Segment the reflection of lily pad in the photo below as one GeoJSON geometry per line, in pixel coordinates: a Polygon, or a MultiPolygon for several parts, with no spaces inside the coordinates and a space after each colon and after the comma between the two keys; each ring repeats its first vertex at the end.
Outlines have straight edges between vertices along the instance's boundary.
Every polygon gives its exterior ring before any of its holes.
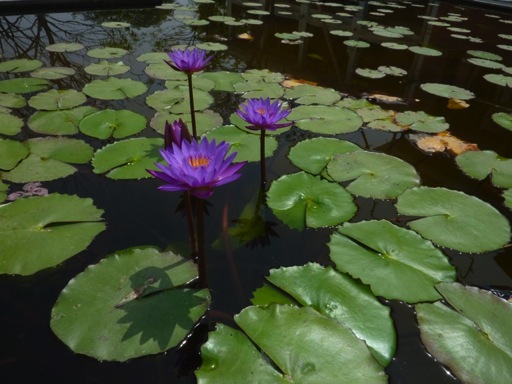
{"type": "Polygon", "coordinates": [[[85,249],[99,232],[104,230],[105,224],[99,222],[103,212],[93,206],[91,199],[85,199],[69,195],[50,194],[50,195],[25,198],[0,206],[0,273],[29,275],[46,268],[54,266],[85,249]]]}
{"type": "Polygon", "coordinates": [[[72,108],[83,104],[88,98],[81,92],[74,90],[57,90],[53,89],[46,92],[37,94],[30,98],[28,104],[32,107],[39,110],[63,110],[72,108]]]}
{"type": "Polygon", "coordinates": [[[338,270],[348,273],[353,277],[359,279],[370,286],[375,295],[384,297],[388,299],[395,299],[411,302],[434,301],[441,298],[435,288],[435,284],[442,281],[455,281],[455,268],[451,266],[444,254],[440,251],[429,241],[424,239],[413,231],[395,225],[385,220],[373,220],[354,223],[346,223],[331,235],[331,240],[329,244],[331,258],[334,262],[338,270]]]}
{"type": "Polygon", "coordinates": [[[96,152],[92,161],[93,169],[94,173],[103,173],[108,172],[106,176],[113,179],[132,179],[147,178],[151,176],[146,169],[157,169],[154,163],[160,161],[161,157],[159,151],[164,145],[164,140],[161,138],[133,138],[113,143],[106,146],[96,152]]]}
{"type": "Polygon", "coordinates": [[[469,176],[478,180],[483,180],[490,175],[492,182],[495,186],[506,188],[512,188],[512,159],[503,158],[493,151],[487,150],[485,151],[467,151],[456,157],[457,165],[469,176]]]}
{"type": "Polygon", "coordinates": [[[472,92],[462,88],[450,85],[445,84],[433,83],[426,83],[420,85],[421,89],[429,93],[439,96],[448,98],[452,98],[464,100],[468,100],[473,98],[476,96],[472,92]]]}
{"type": "Polygon", "coordinates": [[[95,80],[85,86],[83,90],[84,93],[91,97],[104,100],[119,100],[127,98],[133,98],[142,94],[147,91],[147,86],[141,82],[126,78],[122,79],[111,77],[105,80],[95,80]]]}
{"type": "Polygon", "coordinates": [[[447,366],[463,383],[507,383],[512,382],[512,333],[510,327],[510,319],[512,315],[512,303],[506,301],[489,292],[473,287],[467,287],[457,283],[448,284],[444,283],[438,285],[438,289],[443,296],[453,309],[439,302],[434,304],[420,304],[416,306],[416,310],[421,334],[421,338],[427,349],[438,361],[447,366]]]}
{"type": "Polygon", "coordinates": [[[89,106],[85,106],[72,109],[59,111],[38,111],[31,115],[28,121],[28,125],[31,130],[38,133],[54,135],[72,135],[78,133],[78,127],[81,120],[86,116],[97,111],[96,108],[89,106]]]}
{"type": "Polygon", "coordinates": [[[142,115],[129,110],[112,110],[108,109],[91,114],[82,119],[79,126],[80,131],[86,135],[102,139],[106,139],[112,136],[112,137],[117,139],[126,137],[137,133],[141,131],[146,127],[147,119],[142,115]]]}
{"type": "Polygon", "coordinates": [[[472,196],[467,195],[461,192],[442,188],[418,187],[407,191],[399,197],[396,206],[399,214],[422,218],[409,221],[408,225],[424,237],[431,240],[437,244],[463,252],[484,252],[498,249],[507,244],[510,238],[510,226],[508,220],[490,205],[472,196]]]}
{"type": "Polygon", "coordinates": [[[327,173],[334,180],[340,182],[354,180],[347,186],[347,190],[356,195],[381,199],[388,199],[395,198],[406,190],[419,184],[419,177],[414,168],[406,162],[398,158],[386,154],[363,151],[355,151],[348,153],[335,155],[327,166],[327,173]]]}
{"type": "Polygon", "coordinates": [[[330,134],[337,134],[353,132],[359,129],[362,125],[363,121],[359,115],[354,111],[348,108],[332,106],[306,106],[295,107],[287,118],[290,121],[294,121],[295,125],[302,129],[317,133],[330,134]]]}
{"type": "Polygon", "coordinates": [[[56,335],[76,353],[84,354],[100,360],[122,361],[141,356],[163,352],[179,344],[192,330],[195,324],[208,308],[209,299],[209,291],[189,288],[183,286],[197,277],[197,269],[194,263],[170,252],[159,253],[154,247],[121,251],[102,260],[99,264],[91,266],[72,280],[59,297],[52,311],[51,326],[56,335]]]}
{"type": "Polygon", "coordinates": [[[303,172],[285,175],[272,182],[268,193],[268,205],[273,211],[275,215],[292,228],[301,230],[305,227],[317,228],[336,225],[346,221],[353,217],[357,209],[350,194],[341,186],[303,172]]]}

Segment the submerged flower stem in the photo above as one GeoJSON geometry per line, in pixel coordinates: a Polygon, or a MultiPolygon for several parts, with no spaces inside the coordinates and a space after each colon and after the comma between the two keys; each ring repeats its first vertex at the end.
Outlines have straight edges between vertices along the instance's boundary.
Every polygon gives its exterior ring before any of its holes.
{"type": "Polygon", "coordinates": [[[261,176],[261,187],[264,191],[264,189],[266,182],[266,172],[265,151],[265,130],[261,128],[260,133],[260,156],[261,176]]]}
{"type": "Polygon", "coordinates": [[[199,288],[207,288],[208,284],[206,266],[205,241],[204,218],[204,203],[203,199],[195,199],[197,204],[196,206],[197,210],[197,230],[198,236],[197,241],[198,249],[197,258],[199,277],[199,288]]]}
{"type": "Polygon", "coordinates": [[[191,254],[193,259],[196,260],[198,257],[198,248],[195,228],[194,223],[193,212],[192,207],[191,196],[190,191],[184,191],[184,197],[185,201],[188,226],[189,236],[191,248],[191,254]]]}
{"type": "Polygon", "coordinates": [[[197,140],[197,133],[195,115],[195,110],[193,94],[192,81],[192,73],[187,73],[188,83],[189,96],[190,106],[191,117],[192,129],[193,138],[197,140]]]}

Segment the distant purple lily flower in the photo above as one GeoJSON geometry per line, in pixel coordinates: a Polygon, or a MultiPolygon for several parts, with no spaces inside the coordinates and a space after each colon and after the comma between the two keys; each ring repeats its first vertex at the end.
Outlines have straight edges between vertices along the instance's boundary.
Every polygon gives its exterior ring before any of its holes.
{"type": "Polygon", "coordinates": [[[187,49],[181,50],[177,49],[171,50],[168,54],[170,61],[165,61],[170,67],[176,70],[184,72],[189,75],[196,72],[202,71],[206,66],[212,59],[214,55],[207,56],[206,51],[198,48],[191,49],[187,49]]]}
{"type": "Polygon", "coordinates": [[[171,125],[167,120],[165,123],[164,140],[165,144],[165,148],[171,149],[174,142],[178,147],[181,147],[182,140],[184,139],[189,142],[192,140],[191,136],[187,126],[185,122],[181,119],[175,120],[171,125]]]}
{"type": "Polygon", "coordinates": [[[154,163],[161,171],[147,170],[151,175],[164,181],[166,184],[159,187],[160,190],[169,191],[189,191],[192,195],[202,199],[208,198],[213,192],[215,187],[223,185],[238,179],[241,175],[236,173],[245,165],[245,162],[234,164],[232,162],[236,155],[236,151],[227,157],[226,156],[229,149],[229,144],[224,142],[217,144],[214,139],[209,143],[207,138],[203,138],[199,143],[195,140],[189,142],[185,140],[181,142],[181,148],[174,141],[171,148],[167,148],[159,151],[167,164],[154,163]]]}
{"type": "Polygon", "coordinates": [[[288,109],[282,109],[282,105],[277,100],[271,103],[270,98],[260,98],[256,99],[254,98],[246,101],[246,103],[240,105],[239,109],[235,112],[243,119],[250,124],[247,128],[253,130],[269,130],[273,131],[279,128],[283,128],[292,125],[292,122],[278,124],[278,122],[288,116],[292,111],[288,109]]]}

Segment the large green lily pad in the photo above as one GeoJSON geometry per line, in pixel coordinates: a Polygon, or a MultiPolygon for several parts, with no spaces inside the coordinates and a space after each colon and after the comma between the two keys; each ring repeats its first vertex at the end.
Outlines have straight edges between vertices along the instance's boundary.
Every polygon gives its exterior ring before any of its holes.
{"type": "MultiPolygon", "coordinates": [[[[220,127],[223,122],[222,116],[219,114],[210,110],[205,110],[203,111],[195,112],[195,116],[198,135],[201,135],[213,129],[220,127]]],[[[171,123],[178,119],[182,119],[187,125],[191,129],[192,126],[190,113],[177,115],[165,111],[155,113],[150,122],[150,127],[164,136],[165,130],[165,122],[167,121],[171,123]]]]}
{"type": "Polygon", "coordinates": [[[327,173],[334,180],[340,182],[354,180],[346,187],[348,191],[359,196],[376,198],[381,199],[390,199],[395,198],[408,189],[419,185],[420,179],[413,166],[406,162],[396,157],[381,153],[362,151],[355,151],[348,153],[335,155],[331,161],[327,164],[327,173]]]}
{"type": "Polygon", "coordinates": [[[396,206],[399,214],[420,218],[409,221],[408,225],[424,237],[441,246],[454,249],[463,252],[484,252],[498,249],[507,244],[510,238],[510,224],[506,218],[490,205],[477,198],[458,191],[451,190],[444,188],[417,187],[404,192],[398,199],[396,206]]]}
{"type": "Polygon", "coordinates": [[[462,100],[467,100],[471,99],[475,97],[474,93],[468,90],[458,87],[451,85],[435,83],[425,83],[420,85],[421,89],[429,93],[439,96],[451,99],[454,98],[462,100]]]}
{"type": "Polygon", "coordinates": [[[5,112],[0,111],[0,122],[1,120],[0,129],[0,134],[6,135],[13,136],[21,132],[21,128],[23,127],[24,123],[22,119],[18,117],[5,112]]]}
{"type": "Polygon", "coordinates": [[[88,51],[87,54],[90,57],[102,59],[106,59],[119,58],[123,56],[128,53],[128,51],[124,49],[115,47],[102,47],[100,48],[95,48],[88,51]]]}
{"type": "Polygon", "coordinates": [[[189,288],[185,285],[197,277],[197,269],[194,263],[170,252],[159,253],[155,248],[131,249],[115,253],[102,260],[99,264],[91,266],[72,280],[60,295],[52,311],[50,325],[57,336],[76,353],[84,354],[100,360],[123,361],[133,358],[163,352],[178,345],[191,331],[195,324],[208,308],[210,299],[208,291],[189,288]]]}
{"type": "Polygon", "coordinates": [[[28,146],[24,143],[18,141],[7,139],[0,139],[0,152],[3,156],[0,156],[0,170],[10,170],[14,168],[17,164],[29,154],[29,150],[28,146]]]}
{"type": "Polygon", "coordinates": [[[422,111],[408,111],[396,114],[395,118],[397,123],[410,129],[417,131],[432,133],[437,133],[442,132],[448,129],[449,125],[446,121],[444,117],[440,116],[432,116],[422,111]]]}
{"type": "Polygon", "coordinates": [[[83,92],[87,95],[94,98],[105,100],[121,100],[127,98],[134,98],[146,92],[147,86],[141,82],[126,78],[121,79],[113,77],[110,77],[105,80],[95,80],[88,84],[83,88],[83,92]]]}
{"type": "Polygon", "coordinates": [[[214,90],[223,91],[233,92],[235,91],[234,84],[238,83],[243,81],[243,78],[240,73],[236,72],[219,71],[217,72],[206,72],[201,75],[201,77],[206,78],[213,81],[215,84],[214,90]]]}
{"type": "MultiPolygon", "coordinates": [[[[179,86],[174,88],[157,91],[147,97],[146,102],[150,107],[160,112],[164,111],[176,114],[190,113],[190,102],[188,86],[179,86]]],[[[194,88],[193,90],[194,104],[195,111],[200,111],[205,109],[213,103],[214,99],[209,93],[200,89],[194,88]]]]}
{"type": "Polygon", "coordinates": [[[105,229],[105,224],[100,222],[103,211],[94,207],[92,200],[70,195],[50,194],[45,196],[36,196],[19,199],[11,203],[0,205],[0,273],[30,275],[40,270],[54,266],[82,251],[89,245],[96,235],[105,229]]]}
{"type": "Polygon", "coordinates": [[[109,76],[113,76],[125,73],[130,70],[130,67],[121,61],[117,62],[111,62],[106,60],[102,60],[101,62],[95,63],[90,64],[84,68],[85,72],[92,75],[109,76]]]}
{"type": "Polygon", "coordinates": [[[341,186],[303,172],[285,175],[272,182],[267,197],[268,206],[272,209],[275,215],[292,228],[301,230],[307,227],[316,228],[337,225],[352,218],[357,209],[350,194],[341,186]]]}
{"type": "Polygon", "coordinates": [[[97,151],[92,160],[93,172],[98,174],[107,172],[106,177],[114,179],[134,179],[147,178],[151,176],[146,169],[157,169],[154,163],[161,160],[161,156],[159,150],[163,148],[164,144],[163,138],[133,138],[110,144],[97,151]]]}
{"type": "Polygon", "coordinates": [[[439,284],[437,288],[454,310],[438,302],[434,304],[420,304],[416,306],[416,310],[422,339],[428,350],[438,361],[447,366],[463,383],[487,383],[506,384],[512,382],[512,332],[510,326],[510,319],[512,315],[512,303],[499,298],[490,292],[473,287],[464,286],[458,283],[439,284]]]}
{"type": "Polygon", "coordinates": [[[494,84],[495,84],[509,88],[512,88],[512,76],[508,76],[500,74],[488,74],[483,76],[486,80],[494,84]]]}
{"type": "Polygon", "coordinates": [[[0,92],[9,93],[19,94],[23,94],[35,92],[46,89],[50,83],[46,79],[19,77],[19,78],[9,79],[0,81],[0,92]]]}
{"type": "Polygon", "coordinates": [[[14,73],[29,72],[38,68],[44,64],[40,60],[34,59],[14,59],[5,61],[0,63],[0,73],[14,73]]]}
{"type": "Polygon", "coordinates": [[[25,106],[26,105],[26,101],[24,97],[22,95],[9,93],[0,93],[0,106],[6,107],[9,108],[21,108],[25,106]]]}
{"type": "Polygon", "coordinates": [[[293,109],[286,120],[293,121],[295,125],[302,129],[323,134],[332,134],[332,135],[352,132],[357,130],[362,126],[363,122],[362,118],[354,111],[348,108],[332,106],[320,106],[304,105],[293,109]]]}
{"type": "Polygon", "coordinates": [[[331,240],[329,244],[331,258],[339,271],[345,272],[371,286],[372,291],[378,296],[382,296],[388,299],[396,299],[413,303],[425,301],[434,301],[441,298],[435,288],[436,283],[444,281],[455,281],[455,268],[450,265],[446,257],[429,241],[424,239],[413,231],[396,226],[385,220],[373,220],[354,223],[346,223],[331,235],[331,240]]]}
{"type": "Polygon", "coordinates": [[[284,95],[286,98],[295,99],[296,103],[305,105],[316,104],[327,105],[331,105],[337,102],[341,99],[340,93],[331,88],[327,88],[316,86],[304,84],[305,85],[299,85],[292,88],[287,88],[284,95]]]}
{"type": "Polygon", "coordinates": [[[57,90],[53,89],[46,92],[37,94],[29,99],[28,104],[32,107],[39,110],[48,110],[52,111],[57,110],[66,110],[83,104],[87,99],[86,95],[81,92],[73,90],[57,90]]]}
{"type": "Polygon", "coordinates": [[[142,115],[129,110],[115,110],[107,109],[89,115],[82,119],[79,125],[79,128],[81,132],[87,135],[101,139],[106,139],[110,137],[118,139],[133,135],[141,131],[146,127],[147,119],[142,115]]]}
{"type": "Polygon", "coordinates": [[[79,131],[78,127],[81,120],[86,116],[97,111],[96,108],[89,106],[84,106],[68,110],[56,111],[38,111],[31,115],[27,124],[32,131],[43,134],[56,135],[72,135],[78,133],[79,131]]]}
{"type": "Polygon", "coordinates": [[[493,185],[504,188],[512,188],[512,159],[503,158],[493,151],[487,150],[485,151],[467,151],[456,157],[457,165],[469,176],[478,180],[483,180],[490,175],[493,185]]]}
{"type": "Polygon", "coordinates": [[[492,120],[497,124],[502,127],[508,130],[512,130],[512,114],[510,113],[502,112],[498,112],[491,115],[492,120]]]}
{"type": "Polygon", "coordinates": [[[75,74],[76,73],[75,69],[68,67],[63,67],[53,66],[51,67],[44,67],[37,69],[30,73],[31,77],[43,79],[52,80],[62,79],[75,74]]]}

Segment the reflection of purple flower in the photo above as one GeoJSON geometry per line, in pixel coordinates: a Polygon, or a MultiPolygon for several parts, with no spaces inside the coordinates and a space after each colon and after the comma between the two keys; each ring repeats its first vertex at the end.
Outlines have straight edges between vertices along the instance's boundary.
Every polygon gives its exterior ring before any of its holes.
{"type": "Polygon", "coordinates": [[[197,48],[187,49],[182,50],[176,49],[168,53],[168,55],[171,61],[164,61],[172,68],[176,70],[184,72],[190,74],[197,72],[202,71],[211,60],[214,56],[207,56],[205,51],[201,49],[197,48]]]}
{"type": "Polygon", "coordinates": [[[217,145],[214,139],[209,143],[207,138],[203,138],[199,143],[194,140],[190,142],[182,140],[181,147],[172,142],[172,147],[160,151],[167,164],[167,165],[156,163],[156,165],[161,171],[147,170],[151,175],[164,181],[166,183],[158,188],[165,191],[190,191],[191,194],[199,198],[207,198],[212,194],[215,187],[226,184],[239,178],[241,175],[237,173],[246,163],[231,164],[237,153],[233,153],[226,158],[226,155],[229,149],[229,144],[222,142],[217,145]]]}
{"type": "Polygon", "coordinates": [[[282,105],[277,100],[272,103],[269,98],[264,99],[260,98],[258,99],[250,99],[245,103],[240,105],[239,109],[235,112],[243,119],[250,124],[247,128],[253,130],[274,130],[292,125],[292,122],[278,124],[278,122],[286,117],[290,114],[291,110],[287,109],[281,109],[282,105]]]}
{"type": "Polygon", "coordinates": [[[185,122],[181,119],[174,121],[171,125],[167,120],[165,123],[165,133],[164,138],[165,144],[165,148],[172,148],[172,143],[174,143],[179,147],[181,147],[182,140],[191,141],[191,136],[187,126],[185,122]]]}

